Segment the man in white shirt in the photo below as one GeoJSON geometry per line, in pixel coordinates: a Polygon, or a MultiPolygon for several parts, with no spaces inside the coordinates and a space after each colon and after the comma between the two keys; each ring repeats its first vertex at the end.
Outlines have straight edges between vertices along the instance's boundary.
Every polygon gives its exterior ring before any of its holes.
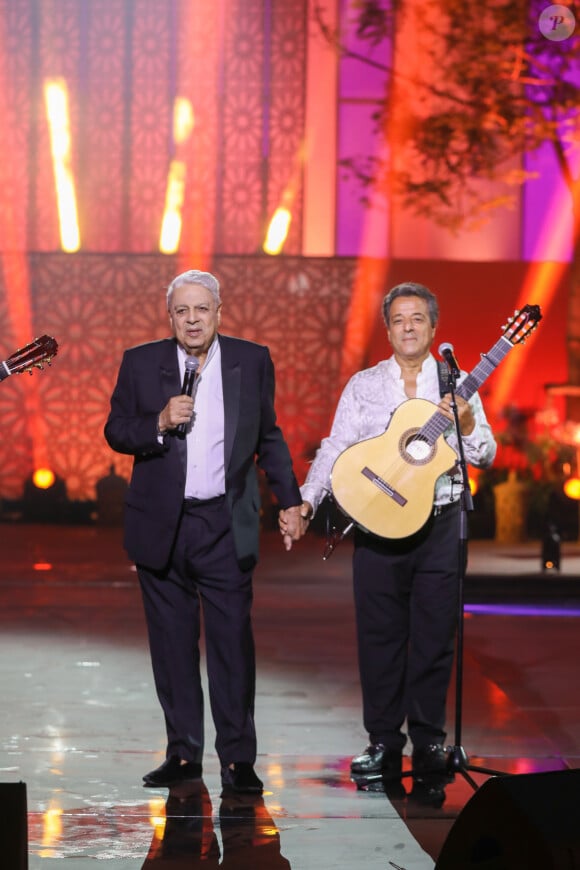
{"type": "MultiPolygon", "coordinates": [[[[458,577],[460,476],[444,473],[436,481],[432,509],[428,521],[412,535],[401,538],[378,537],[357,526],[353,562],[354,592],[364,724],[369,736],[368,747],[350,763],[352,776],[359,784],[378,776],[395,779],[402,774],[402,750],[408,738],[402,729],[406,719],[408,737],[413,743],[412,764],[415,777],[446,770],[445,735],[446,698],[452,669],[457,612],[458,577]]],[[[424,285],[408,282],[394,287],[383,301],[383,312],[393,356],[354,375],[346,385],[338,404],[330,435],[322,441],[302,488],[303,514],[312,517],[325,497],[331,494],[331,473],[337,457],[350,446],[384,433],[395,410],[407,400],[418,398],[431,400],[450,422],[443,436],[451,447],[458,448],[450,393],[441,397],[438,365],[431,352],[439,315],[437,299],[424,285]]],[[[467,401],[457,396],[457,410],[466,461],[477,467],[489,467],[495,456],[496,444],[477,393],[467,401]]],[[[280,533],[297,541],[304,529],[294,524],[292,535],[283,510],[280,515],[280,533]]]]}

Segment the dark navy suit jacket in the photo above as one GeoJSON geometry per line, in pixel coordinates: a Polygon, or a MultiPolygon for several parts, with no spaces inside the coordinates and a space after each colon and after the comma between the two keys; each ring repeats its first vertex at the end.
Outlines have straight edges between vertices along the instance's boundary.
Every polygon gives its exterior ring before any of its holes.
{"type": "MultiPolygon", "coordinates": [[[[167,565],[180,518],[185,489],[186,459],[186,440],[169,432],[161,445],[157,435],[157,418],[170,397],[181,393],[181,387],[175,339],[164,339],[128,349],[124,354],[111,402],[111,409],[105,428],[105,438],[115,451],[134,456],[133,472],[126,497],[125,546],[131,560],[154,570],[161,570],[167,565]]],[[[255,462],[265,471],[271,489],[281,508],[302,504],[287,445],[277,424],[274,406],[274,369],[268,348],[248,341],[220,335],[224,408],[226,501],[231,514],[237,558],[249,567],[257,561],[258,551],[260,500],[255,462]]]]}

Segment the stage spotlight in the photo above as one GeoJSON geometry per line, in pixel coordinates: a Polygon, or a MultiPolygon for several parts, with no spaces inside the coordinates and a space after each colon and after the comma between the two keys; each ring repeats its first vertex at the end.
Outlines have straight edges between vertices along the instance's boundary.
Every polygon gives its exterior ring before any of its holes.
{"type": "Polygon", "coordinates": [[[576,477],[569,477],[565,482],[563,487],[565,495],[569,498],[579,501],[580,499],[580,478],[576,477]]]}
{"type": "Polygon", "coordinates": [[[162,219],[159,245],[160,253],[171,254],[178,250],[182,231],[182,212],[184,200],[187,171],[184,147],[190,138],[194,129],[195,121],[193,106],[188,99],[181,97],[175,97],[173,112],[173,140],[175,151],[175,156],[171,161],[168,173],[164,211],[162,219]]]}
{"type": "Polygon", "coordinates": [[[165,209],[163,214],[159,247],[160,253],[171,254],[178,250],[182,227],[182,210],[184,198],[186,171],[185,163],[173,159],[169,170],[166,193],[165,209]]]}
{"type": "Polygon", "coordinates": [[[78,251],[80,247],[80,234],[77,209],[75,184],[72,166],[72,154],[67,82],[63,78],[45,79],[44,86],[45,104],[50,137],[51,150],[60,230],[61,246],[65,252],[70,253],[78,251]]]}
{"type": "Polygon", "coordinates": [[[68,521],[70,512],[70,505],[67,495],[65,482],[56,476],[53,471],[47,468],[39,468],[31,475],[25,483],[22,504],[23,519],[27,522],[59,523],[68,521]]]}
{"type": "Polygon", "coordinates": [[[285,207],[279,207],[275,212],[270,222],[263,247],[264,252],[268,254],[275,255],[280,253],[286,240],[292,219],[289,209],[285,207]]]}
{"type": "Polygon", "coordinates": [[[55,474],[51,469],[45,468],[39,468],[34,471],[32,478],[34,485],[38,488],[44,490],[49,489],[55,483],[55,474]]]}

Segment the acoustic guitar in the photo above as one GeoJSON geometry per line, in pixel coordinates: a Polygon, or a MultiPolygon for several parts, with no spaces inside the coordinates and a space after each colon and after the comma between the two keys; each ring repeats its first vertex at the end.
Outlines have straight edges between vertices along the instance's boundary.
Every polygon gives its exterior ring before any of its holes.
{"type": "MultiPolygon", "coordinates": [[[[384,433],[357,443],[346,449],[336,459],[331,472],[331,486],[334,497],[341,510],[363,529],[380,537],[395,539],[407,537],[418,531],[427,521],[432,511],[435,485],[437,477],[453,468],[458,458],[455,451],[442,436],[450,423],[433,402],[423,399],[409,399],[396,409],[384,433]]],[[[509,319],[501,337],[457,388],[456,395],[468,401],[512,348],[526,339],[537,326],[542,317],[539,305],[527,305],[509,319]]]]}
{"type": "Polygon", "coordinates": [[[28,371],[31,375],[34,368],[43,369],[45,363],[49,364],[58,351],[58,344],[52,336],[42,335],[24,347],[16,351],[6,360],[0,362],[0,382],[11,375],[28,371]]]}

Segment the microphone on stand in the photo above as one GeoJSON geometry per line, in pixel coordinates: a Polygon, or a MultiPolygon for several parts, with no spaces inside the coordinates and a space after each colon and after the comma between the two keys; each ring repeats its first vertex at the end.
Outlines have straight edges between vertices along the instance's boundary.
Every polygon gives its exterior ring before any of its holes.
{"type": "MultiPolygon", "coordinates": [[[[194,392],[194,388],[197,378],[197,370],[199,366],[199,361],[196,357],[188,356],[185,361],[185,370],[181,394],[191,397],[194,392]]],[[[177,433],[185,436],[188,424],[186,423],[182,423],[177,426],[177,433]]]]}
{"type": "Polygon", "coordinates": [[[454,348],[452,344],[448,343],[443,343],[439,345],[438,352],[441,357],[445,360],[452,375],[456,377],[460,377],[460,368],[454,353],[454,348]]]}

